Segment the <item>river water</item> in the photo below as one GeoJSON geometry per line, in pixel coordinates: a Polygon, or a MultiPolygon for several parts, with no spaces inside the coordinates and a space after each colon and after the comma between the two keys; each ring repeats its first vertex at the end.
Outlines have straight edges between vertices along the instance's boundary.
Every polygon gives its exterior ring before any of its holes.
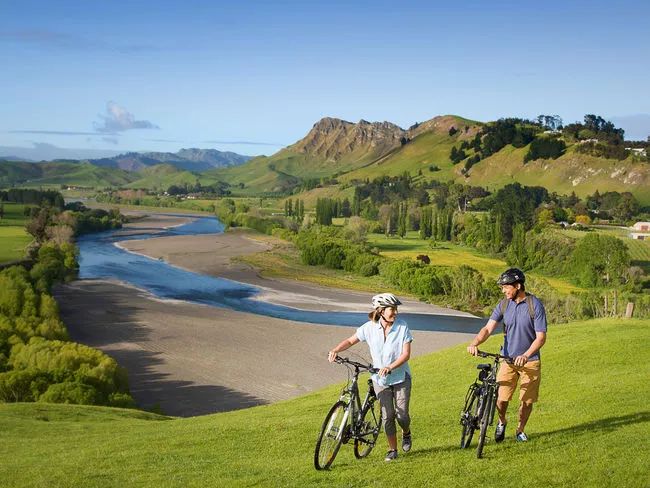
{"type": "MultiPolygon", "coordinates": [[[[175,299],[296,321],[332,325],[359,326],[367,320],[367,313],[306,311],[252,299],[260,290],[251,285],[183,270],[158,260],[126,251],[113,244],[120,241],[183,235],[212,234],[223,232],[223,225],[214,217],[201,217],[190,223],[161,231],[145,228],[125,236],[119,230],[84,235],[77,241],[80,251],[80,279],[113,279],[123,281],[163,299],[175,299]]],[[[442,315],[401,313],[411,329],[418,330],[472,333],[476,331],[486,322],[482,319],[442,315]]]]}

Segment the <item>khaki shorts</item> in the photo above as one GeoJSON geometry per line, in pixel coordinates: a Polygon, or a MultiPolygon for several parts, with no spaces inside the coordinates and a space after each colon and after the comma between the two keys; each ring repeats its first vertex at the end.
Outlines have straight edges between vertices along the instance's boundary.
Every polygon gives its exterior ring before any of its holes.
{"type": "Polygon", "coordinates": [[[528,361],[524,366],[516,366],[502,361],[497,377],[497,381],[499,385],[498,396],[498,401],[511,401],[518,382],[520,380],[520,401],[524,403],[533,403],[538,400],[540,383],[541,383],[541,360],[528,361]]]}

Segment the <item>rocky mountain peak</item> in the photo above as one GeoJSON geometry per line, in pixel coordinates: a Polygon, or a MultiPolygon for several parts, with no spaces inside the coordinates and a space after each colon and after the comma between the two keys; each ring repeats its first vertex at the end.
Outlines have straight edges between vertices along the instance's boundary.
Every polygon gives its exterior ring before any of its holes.
{"type": "Polygon", "coordinates": [[[379,157],[400,145],[407,132],[398,126],[389,122],[369,122],[362,119],[357,124],[336,118],[326,117],[317,122],[306,136],[291,147],[293,150],[330,161],[336,162],[353,153],[364,154],[370,157],[379,157]]]}

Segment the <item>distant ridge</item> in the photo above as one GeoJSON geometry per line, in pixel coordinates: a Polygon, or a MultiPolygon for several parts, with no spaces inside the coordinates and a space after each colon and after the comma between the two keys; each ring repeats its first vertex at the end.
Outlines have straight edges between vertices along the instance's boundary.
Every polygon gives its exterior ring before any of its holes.
{"type": "Polygon", "coordinates": [[[25,162],[35,162],[32,160],[15,156],[0,156],[0,161],[6,161],[25,162]]]}
{"type": "Polygon", "coordinates": [[[112,157],[87,160],[97,166],[117,168],[132,172],[141,171],[147,167],[163,163],[169,164],[179,169],[196,172],[202,172],[210,169],[234,166],[244,163],[252,157],[230,152],[223,152],[213,149],[186,148],[175,153],[163,152],[130,152],[112,157]]]}

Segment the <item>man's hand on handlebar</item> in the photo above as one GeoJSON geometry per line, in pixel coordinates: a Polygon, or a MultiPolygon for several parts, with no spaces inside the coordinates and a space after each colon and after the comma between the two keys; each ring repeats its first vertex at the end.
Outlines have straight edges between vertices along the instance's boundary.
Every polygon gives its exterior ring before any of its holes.
{"type": "Polygon", "coordinates": [[[479,351],[478,346],[469,345],[468,347],[467,345],[467,352],[472,355],[474,356],[478,356],[479,351]]]}
{"type": "Polygon", "coordinates": [[[328,356],[328,361],[331,363],[335,362],[338,356],[338,353],[333,351],[329,351],[328,356]]]}
{"type": "Polygon", "coordinates": [[[527,356],[525,355],[521,355],[514,358],[514,365],[517,366],[524,366],[528,361],[529,360],[527,356]]]}

